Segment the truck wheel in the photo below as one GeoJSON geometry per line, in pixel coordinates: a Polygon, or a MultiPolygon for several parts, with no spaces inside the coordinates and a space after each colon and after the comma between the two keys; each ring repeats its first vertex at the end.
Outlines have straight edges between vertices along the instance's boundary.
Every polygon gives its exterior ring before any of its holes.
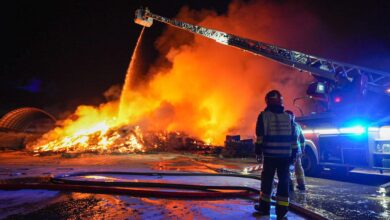
{"type": "Polygon", "coordinates": [[[308,147],[306,147],[305,153],[303,157],[302,158],[302,165],[306,175],[314,176],[318,175],[320,170],[320,166],[318,164],[315,156],[311,149],[308,147]]]}

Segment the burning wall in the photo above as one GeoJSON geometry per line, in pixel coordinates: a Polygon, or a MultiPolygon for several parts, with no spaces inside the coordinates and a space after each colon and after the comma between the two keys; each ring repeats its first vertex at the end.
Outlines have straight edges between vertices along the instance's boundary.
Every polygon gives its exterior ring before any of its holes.
{"type": "MultiPolygon", "coordinates": [[[[113,132],[124,126],[138,126],[143,131],[181,131],[212,144],[222,144],[226,134],[237,133],[252,137],[258,112],[265,107],[263,100],[264,94],[271,89],[279,89],[284,94],[287,107],[292,109],[292,99],[303,94],[310,77],[271,61],[215,42],[200,36],[194,36],[182,30],[169,27],[155,43],[161,54],[161,58],[150,68],[147,81],[134,82],[137,72],[130,67],[126,77],[120,100],[108,102],[98,107],[80,106],[73,116],[63,121],[60,126],[44,136],[40,141],[29,146],[36,150],[50,150],[66,145],[65,149],[72,148],[73,137],[80,139],[77,143],[83,149],[91,146],[91,136],[99,138],[92,145],[108,149],[117,146],[119,138],[132,139],[133,145],[122,145],[124,147],[144,145],[142,136],[134,130],[124,135],[113,132]],[[117,137],[114,141],[111,137],[117,137]]],[[[290,4],[277,4],[266,1],[232,1],[227,14],[219,15],[212,11],[193,11],[186,7],[182,8],[177,17],[178,19],[252,39],[256,39],[285,47],[304,51],[316,44],[316,35],[321,34],[319,21],[312,15],[290,4]]],[[[132,61],[136,62],[135,56],[132,61]]],[[[134,56],[138,55],[136,50],[134,56]]]]}

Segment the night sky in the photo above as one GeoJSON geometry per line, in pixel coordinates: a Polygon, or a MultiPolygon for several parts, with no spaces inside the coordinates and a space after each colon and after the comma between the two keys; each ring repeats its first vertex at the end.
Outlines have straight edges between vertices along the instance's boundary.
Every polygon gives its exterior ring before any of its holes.
{"type": "MultiPolygon", "coordinates": [[[[17,107],[32,106],[43,108],[54,114],[67,110],[71,111],[81,104],[98,104],[104,101],[103,93],[112,85],[123,83],[126,70],[141,27],[133,22],[134,11],[140,6],[148,6],[154,13],[168,17],[174,17],[182,7],[186,5],[195,10],[211,9],[220,14],[225,13],[230,1],[215,0],[211,1],[180,1],[168,0],[164,1],[120,0],[111,1],[105,0],[96,1],[88,0],[28,1],[15,1],[2,2],[0,9],[1,45],[0,80],[0,115],[17,107]]],[[[275,4],[298,4],[318,16],[329,34],[333,47],[323,50],[323,54],[314,54],[321,56],[355,64],[384,70],[390,72],[390,1],[383,0],[361,1],[304,1],[289,1],[277,0],[275,4]]],[[[152,64],[158,55],[153,47],[154,42],[167,26],[156,22],[152,27],[145,32],[143,49],[146,55],[142,58],[152,64]]]]}

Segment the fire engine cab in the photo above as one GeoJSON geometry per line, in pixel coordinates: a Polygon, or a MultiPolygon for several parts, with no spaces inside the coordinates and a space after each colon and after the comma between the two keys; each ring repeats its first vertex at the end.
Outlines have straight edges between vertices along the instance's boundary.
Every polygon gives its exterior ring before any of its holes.
{"type": "Polygon", "coordinates": [[[326,91],[326,84],[319,82],[315,82],[309,86],[306,99],[315,99],[316,105],[321,105],[316,108],[317,112],[311,112],[305,116],[297,117],[297,122],[301,124],[306,141],[305,154],[302,160],[305,171],[309,174],[315,175],[324,167],[344,167],[348,170],[353,168],[376,169],[381,173],[385,170],[390,168],[390,97],[385,94],[379,94],[350,87],[346,89],[342,87],[338,89],[334,88],[330,91],[326,91]]]}
{"type": "Polygon", "coordinates": [[[220,31],[207,28],[168,18],[151,13],[148,9],[140,9],[136,10],[134,22],[145,27],[150,27],[154,20],[203,36],[225,45],[230,46],[271,59],[280,63],[310,74],[314,77],[315,81],[308,86],[307,95],[294,100],[294,104],[302,115],[296,119],[302,126],[307,141],[302,163],[307,173],[315,174],[324,166],[355,168],[368,168],[372,170],[376,169],[380,171],[390,170],[390,73],[371,69],[323,58],[312,55],[249,39],[244,38],[220,31]],[[304,114],[301,102],[308,102],[304,106],[311,106],[314,110],[304,114]]]}

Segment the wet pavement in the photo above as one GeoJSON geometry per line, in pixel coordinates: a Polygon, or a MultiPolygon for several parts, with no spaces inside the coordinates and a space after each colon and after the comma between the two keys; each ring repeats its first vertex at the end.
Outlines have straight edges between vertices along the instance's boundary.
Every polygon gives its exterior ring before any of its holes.
{"type": "MultiPolygon", "coordinates": [[[[390,197],[378,192],[378,187],[338,181],[320,178],[307,178],[307,187],[306,192],[302,193],[297,190],[292,194],[292,200],[303,206],[323,215],[331,219],[390,219],[390,197]]],[[[363,175],[361,176],[367,178],[363,175]]]]}
{"type": "MultiPolygon", "coordinates": [[[[254,201],[249,199],[209,199],[195,200],[152,198],[144,198],[121,195],[110,195],[79,193],[74,193],[40,190],[24,190],[6,191],[0,190],[0,218],[17,219],[142,219],[232,219],[236,218],[249,219],[270,219],[267,217],[257,216],[253,209],[254,201]]],[[[239,171],[247,166],[256,164],[253,159],[225,159],[208,156],[173,154],[92,155],[81,155],[64,158],[58,155],[35,157],[23,152],[0,152],[0,182],[32,182],[47,181],[50,176],[66,173],[85,171],[114,171],[137,172],[147,171],[216,173],[220,169],[226,169],[239,171]]],[[[377,192],[378,186],[364,185],[333,180],[308,177],[307,182],[307,191],[303,193],[296,190],[292,195],[293,201],[330,219],[389,219],[389,212],[390,198],[377,192]]],[[[225,185],[247,186],[259,189],[260,181],[254,179],[225,177],[155,177],[135,176],[131,177],[119,175],[107,175],[103,177],[90,176],[74,177],[91,180],[105,178],[109,181],[133,181],[166,182],[190,184],[225,185]]],[[[290,211],[288,219],[305,219],[291,212],[290,211]]],[[[271,219],[277,218],[273,215],[271,219]]]]}
{"type": "MultiPolygon", "coordinates": [[[[11,219],[232,219],[236,218],[253,219],[277,219],[274,214],[269,217],[258,216],[252,206],[256,203],[251,199],[238,198],[232,199],[195,199],[189,200],[179,199],[145,198],[122,195],[109,195],[82,193],[73,193],[39,190],[22,190],[8,191],[0,190],[0,218],[11,219]]],[[[164,154],[122,155],[82,155],[75,158],[62,158],[58,155],[42,157],[34,157],[22,152],[11,152],[7,153],[0,153],[0,179],[1,183],[47,181],[50,176],[66,173],[93,171],[115,171],[140,172],[147,171],[193,172],[216,173],[215,169],[226,167],[238,170],[252,162],[243,159],[240,164],[235,160],[228,162],[212,157],[192,155],[164,154]]],[[[259,181],[245,178],[221,177],[183,177],[157,177],[133,176],[130,181],[170,182],[176,182],[196,184],[227,185],[237,185],[259,187],[259,181]]],[[[121,175],[113,175],[104,177],[109,181],[116,180],[129,181],[129,177],[121,175]]],[[[96,179],[102,180],[101,176],[84,176],[80,178],[91,180],[96,179]]],[[[290,211],[288,219],[305,219],[291,212],[290,211]]]]}
{"type": "MultiPolygon", "coordinates": [[[[97,194],[72,193],[68,194],[60,193],[56,203],[50,203],[50,198],[45,202],[41,202],[44,207],[31,207],[30,210],[20,210],[19,214],[14,213],[6,217],[6,219],[235,219],[239,218],[244,219],[276,219],[276,216],[266,217],[257,216],[253,211],[252,202],[240,199],[218,200],[188,200],[171,199],[149,198],[140,198],[128,196],[116,196],[97,194]]],[[[305,219],[291,213],[288,219],[305,219]]],[[[27,195],[32,192],[25,192],[25,196],[17,197],[23,201],[27,195]]],[[[20,206],[31,206],[28,202],[20,206]]]]}

